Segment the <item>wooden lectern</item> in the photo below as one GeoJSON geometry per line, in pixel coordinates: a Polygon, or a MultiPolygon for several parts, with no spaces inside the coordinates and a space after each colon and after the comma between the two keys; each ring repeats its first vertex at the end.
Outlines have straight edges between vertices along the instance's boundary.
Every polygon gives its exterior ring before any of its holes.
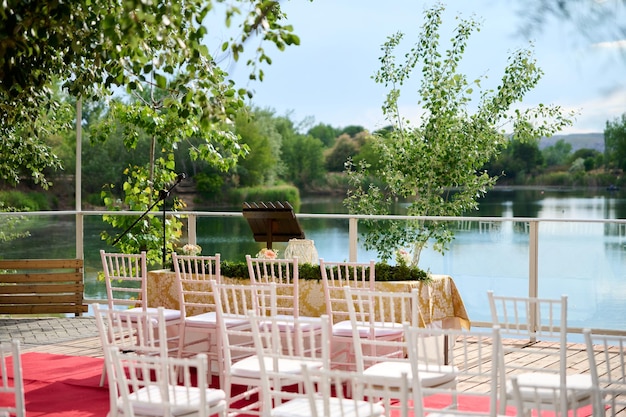
{"type": "Polygon", "coordinates": [[[246,202],[243,205],[243,215],[247,220],[253,233],[256,242],[266,242],[268,249],[272,249],[272,242],[287,242],[291,239],[304,239],[304,234],[297,220],[292,206],[287,202],[250,203],[246,202]]]}

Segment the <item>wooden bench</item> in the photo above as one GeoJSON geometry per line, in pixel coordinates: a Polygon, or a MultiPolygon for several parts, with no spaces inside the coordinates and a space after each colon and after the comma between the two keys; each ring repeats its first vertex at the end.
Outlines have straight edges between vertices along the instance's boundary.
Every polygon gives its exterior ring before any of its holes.
{"type": "Polygon", "coordinates": [[[43,314],[74,313],[77,317],[88,310],[88,305],[84,303],[83,259],[15,259],[13,260],[0,260],[0,314],[43,314]]]}

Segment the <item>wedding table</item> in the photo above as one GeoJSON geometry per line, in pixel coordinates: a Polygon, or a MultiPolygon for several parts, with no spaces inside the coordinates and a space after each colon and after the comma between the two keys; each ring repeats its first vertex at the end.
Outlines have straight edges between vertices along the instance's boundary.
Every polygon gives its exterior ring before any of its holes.
{"type": "MultiPolygon", "coordinates": [[[[377,281],[374,286],[377,290],[392,291],[410,291],[417,288],[419,294],[421,318],[420,323],[426,326],[434,325],[446,328],[464,328],[469,330],[471,324],[461,297],[451,276],[444,275],[431,275],[431,280],[427,282],[421,281],[377,281]]],[[[168,270],[156,270],[148,272],[148,305],[152,307],[159,306],[175,309],[179,309],[179,300],[175,273],[168,270]]],[[[316,317],[325,314],[326,310],[322,280],[299,280],[299,315],[316,317]]],[[[250,283],[249,279],[223,277],[224,282],[235,283],[250,283]]]]}

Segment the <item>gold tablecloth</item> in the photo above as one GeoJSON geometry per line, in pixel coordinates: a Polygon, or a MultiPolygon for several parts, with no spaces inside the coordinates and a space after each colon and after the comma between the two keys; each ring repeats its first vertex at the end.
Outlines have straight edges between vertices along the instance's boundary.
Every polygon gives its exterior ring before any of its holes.
{"type": "MultiPolygon", "coordinates": [[[[375,282],[376,290],[392,291],[410,291],[416,287],[419,293],[421,320],[425,326],[441,324],[443,328],[470,328],[470,322],[461,297],[452,278],[445,275],[432,275],[431,282],[413,281],[375,282]]],[[[178,293],[175,280],[175,273],[168,270],[157,270],[148,272],[148,305],[152,307],[161,306],[167,308],[178,309],[179,305],[178,293]]],[[[318,317],[326,312],[322,282],[313,280],[299,280],[299,309],[300,315],[318,317]]],[[[224,282],[237,283],[250,282],[246,279],[223,277],[224,282]]]]}

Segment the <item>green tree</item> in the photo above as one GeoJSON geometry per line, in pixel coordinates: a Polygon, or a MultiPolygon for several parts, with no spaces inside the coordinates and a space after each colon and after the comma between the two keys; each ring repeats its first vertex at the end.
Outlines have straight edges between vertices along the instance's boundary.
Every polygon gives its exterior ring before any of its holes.
{"type": "MultiPolygon", "coordinates": [[[[135,210],[146,210],[176,178],[175,150],[182,143],[189,143],[189,155],[194,160],[201,159],[222,170],[229,170],[247,151],[231,128],[233,119],[244,106],[244,99],[252,95],[244,89],[237,89],[228,76],[217,64],[221,57],[212,55],[206,43],[209,32],[208,17],[216,4],[223,4],[224,26],[239,25],[233,36],[222,44],[221,49],[237,62],[251,37],[261,38],[255,54],[246,64],[250,66],[250,79],[263,80],[263,70],[259,64],[272,62],[262,47],[267,41],[282,51],[286,46],[300,43],[289,25],[283,25],[284,16],[277,1],[259,0],[240,0],[226,4],[221,0],[185,0],[144,2],[139,0],[94,2],[86,0],[64,3],[53,3],[37,0],[27,3],[9,0],[0,14],[2,25],[0,52],[0,102],[0,130],[21,124],[28,126],[39,119],[39,108],[48,109],[59,102],[46,90],[53,79],[61,79],[71,95],[96,101],[109,97],[113,91],[124,90],[130,100],[112,99],[104,118],[97,129],[92,129],[92,139],[104,141],[112,134],[120,134],[127,149],[135,150],[142,139],[147,138],[150,145],[145,163],[128,166],[122,190],[111,187],[104,195],[107,208],[114,210],[126,207],[135,210]]],[[[139,224],[118,245],[126,252],[147,249],[151,262],[160,258],[160,244],[156,244],[160,218],[151,216],[150,221],[139,224]]],[[[180,235],[180,222],[173,217],[167,224],[172,245],[180,235]]],[[[117,228],[123,228],[134,219],[108,215],[105,219],[117,228]]],[[[35,140],[42,140],[37,131],[31,131],[35,140]]],[[[103,237],[112,243],[113,237],[104,233],[103,237]]],[[[174,209],[181,207],[182,202],[174,202],[174,209]]]]}
{"type": "Polygon", "coordinates": [[[349,125],[342,129],[339,133],[340,134],[346,134],[350,136],[351,137],[355,137],[360,133],[365,131],[365,128],[361,126],[357,125],[349,125]]]}
{"type": "MultiPolygon", "coordinates": [[[[263,47],[263,41],[272,43],[280,50],[300,42],[290,26],[283,23],[284,17],[278,1],[262,0],[238,0],[227,4],[222,0],[125,1],[107,0],[100,1],[82,0],[63,2],[6,0],[0,11],[0,134],[13,152],[14,158],[2,158],[2,176],[19,181],[16,169],[25,165],[31,170],[30,175],[44,185],[42,167],[60,165],[43,140],[47,135],[43,116],[58,113],[60,105],[51,88],[54,80],[62,80],[63,86],[72,96],[101,100],[121,88],[134,92],[148,86],[168,92],[157,115],[153,101],[141,108],[137,102],[123,111],[144,125],[151,116],[155,116],[155,126],[161,122],[163,145],[171,149],[179,141],[195,135],[208,139],[207,144],[194,149],[192,156],[206,158],[215,163],[231,163],[233,154],[222,158],[221,151],[231,151],[238,147],[236,139],[228,129],[232,117],[242,106],[243,98],[250,95],[248,91],[236,88],[216,64],[221,58],[211,55],[206,44],[209,28],[205,22],[217,4],[224,4],[224,26],[239,25],[233,36],[225,41],[219,49],[239,61],[249,40],[257,35],[261,40],[254,56],[245,63],[251,67],[250,78],[263,80],[263,69],[259,64],[272,62],[263,47]]],[[[123,106],[118,103],[112,110],[119,117],[123,106]]],[[[58,116],[55,125],[62,125],[58,116]]]]}
{"type": "Polygon", "coordinates": [[[359,143],[352,137],[344,133],[338,137],[333,147],[328,152],[325,159],[325,168],[330,172],[340,172],[345,170],[345,165],[347,161],[357,155],[360,149],[359,143]]]}
{"type": "Polygon", "coordinates": [[[573,153],[569,159],[570,162],[572,162],[579,158],[581,158],[584,162],[585,171],[590,171],[601,166],[602,165],[603,157],[602,153],[594,149],[586,148],[582,148],[577,150],[573,153]]]}
{"type": "Polygon", "coordinates": [[[572,150],[572,145],[568,143],[563,139],[559,139],[555,144],[547,147],[542,150],[543,158],[547,166],[556,166],[565,164],[572,150]]]}
{"type": "Polygon", "coordinates": [[[518,170],[519,170],[518,174],[531,175],[535,175],[544,163],[543,156],[539,148],[539,138],[535,138],[527,141],[523,141],[512,140],[510,144],[510,154],[513,160],[517,162],[518,170]]]}
{"type": "MultiPolygon", "coordinates": [[[[410,200],[406,214],[416,216],[450,216],[466,214],[477,207],[477,199],[493,186],[497,178],[481,170],[485,163],[498,154],[506,143],[505,126],[511,128],[516,140],[525,141],[552,134],[571,122],[558,107],[541,105],[525,110],[512,110],[512,106],[521,101],[526,93],[536,86],[542,74],[529,49],[519,49],[510,56],[500,83],[495,89],[474,93],[475,88],[480,90],[482,78],[471,81],[458,71],[470,35],[479,28],[475,19],[460,19],[446,51],[440,51],[440,36],[442,5],[437,5],[425,11],[425,22],[417,42],[404,56],[404,63],[398,63],[393,53],[400,47],[404,35],[400,33],[390,36],[382,48],[381,67],[374,79],[390,89],[383,106],[385,117],[394,127],[388,135],[376,135],[375,139],[382,168],[372,172],[367,162],[350,167],[351,188],[345,202],[351,213],[389,214],[396,199],[410,200]],[[399,111],[400,87],[406,85],[412,72],[419,63],[421,78],[418,106],[424,109],[420,123],[414,127],[399,111]],[[373,185],[372,176],[384,181],[385,187],[373,185]],[[480,97],[476,106],[471,100],[480,97]]],[[[422,248],[432,237],[435,249],[444,252],[453,235],[442,222],[417,220],[408,223],[369,221],[365,241],[366,247],[376,249],[382,259],[389,260],[397,248],[411,247],[413,251],[413,264],[417,265],[422,248]]]]}
{"type": "Polygon", "coordinates": [[[339,134],[339,130],[335,128],[330,125],[321,123],[314,126],[307,131],[307,134],[322,141],[322,142],[326,148],[331,148],[334,144],[336,139],[339,134]]]}
{"type": "MultiPolygon", "coordinates": [[[[0,104],[0,137],[2,141],[0,148],[0,178],[14,185],[27,178],[47,190],[52,183],[46,176],[46,170],[53,171],[62,169],[62,159],[52,151],[53,141],[63,137],[71,131],[74,112],[65,95],[60,92],[59,85],[52,80],[48,93],[54,101],[47,106],[42,106],[29,110],[34,115],[32,120],[20,117],[14,118],[13,122],[2,118],[3,109],[10,113],[17,110],[12,108],[7,110],[6,107],[11,106],[10,101],[6,101],[0,104]]],[[[3,85],[0,79],[0,98],[3,85]]]]}
{"type": "Polygon", "coordinates": [[[237,164],[236,171],[240,179],[238,184],[245,187],[260,185],[274,185],[281,170],[281,156],[282,138],[275,125],[274,113],[269,110],[256,109],[251,112],[241,112],[235,121],[235,131],[241,138],[240,142],[248,147],[251,151],[237,164]]]}
{"type": "Polygon", "coordinates": [[[612,121],[607,121],[605,127],[604,133],[605,155],[605,164],[610,167],[620,168],[618,169],[626,170],[626,113],[619,118],[616,118],[612,121]]]}
{"type": "Polygon", "coordinates": [[[325,172],[323,167],[324,161],[323,151],[324,147],[321,141],[308,135],[297,135],[283,141],[283,159],[286,165],[285,180],[291,182],[302,190],[307,190],[313,187],[316,183],[324,178],[325,172]]]}

